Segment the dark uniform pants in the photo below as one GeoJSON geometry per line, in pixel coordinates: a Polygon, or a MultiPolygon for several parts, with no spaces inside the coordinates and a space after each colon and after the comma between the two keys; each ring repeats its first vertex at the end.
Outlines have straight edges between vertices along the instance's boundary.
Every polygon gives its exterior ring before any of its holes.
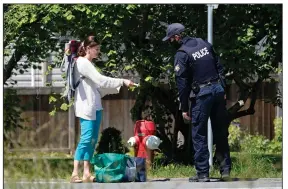
{"type": "Polygon", "coordinates": [[[210,116],[213,134],[213,138],[216,145],[216,149],[215,153],[218,158],[220,162],[220,173],[228,171],[230,172],[231,168],[231,163],[229,146],[228,141],[228,128],[229,124],[227,121],[227,116],[226,103],[224,99],[224,90],[222,86],[218,83],[216,84],[209,85],[200,89],[200,91],[192,101],[191,103],[192,127],[192,140],[195,152],[194,157],[195,166],[197,171],[197,175],[209,175],[209,152],[207,142],[207,137],[208,119],[210,116]]]}

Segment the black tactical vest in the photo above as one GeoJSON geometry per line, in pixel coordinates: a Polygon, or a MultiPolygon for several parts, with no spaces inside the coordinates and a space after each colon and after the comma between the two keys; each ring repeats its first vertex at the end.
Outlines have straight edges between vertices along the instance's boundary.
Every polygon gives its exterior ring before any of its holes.
{"type": "Polygon", "coordinates": [[[183,51],[188,54],[190,61],[190,69],[188,69],[192,72],[191,74],[193,77],[193,82],[195,81],[200,84],[219,79],[218,78],[218,73],[216,69],[215,59],[212,53],[213,50],[211,45],[207,44],[203,39],[199,38],[190,38],[190,36],[187,40],[184,38],[185,40],[181,47],[177,50],[179,51],[183,51]]]}

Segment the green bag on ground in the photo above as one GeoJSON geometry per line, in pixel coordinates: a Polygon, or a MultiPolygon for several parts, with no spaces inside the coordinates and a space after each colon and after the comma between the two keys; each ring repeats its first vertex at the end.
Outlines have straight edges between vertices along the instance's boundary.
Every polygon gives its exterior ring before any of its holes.
{"type": "Polygon", "coordinates": [[[127,159],[130,157],[124,154],[110,153],[104,153],[102,154],[98,154],[94,155],[91,161],[91,164],[94,165],[95,177],[97,182],[102,183],[109,183],[122,182],[124,178],[125,174],[127,159]]]}

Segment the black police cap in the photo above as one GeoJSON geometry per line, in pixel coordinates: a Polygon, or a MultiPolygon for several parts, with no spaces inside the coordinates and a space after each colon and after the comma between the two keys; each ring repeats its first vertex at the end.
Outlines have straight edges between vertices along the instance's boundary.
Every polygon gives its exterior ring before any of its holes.
{"type": "Polygon", "coordinates": [[[173,36],[179,34],[185,30],[185,28],[182,24],[178,23],[172,23],[174,24],[170,24],[167,29],[166,32],[166,37],[163,38],[162,41],[166,41],[167,40],[173,36]]]}

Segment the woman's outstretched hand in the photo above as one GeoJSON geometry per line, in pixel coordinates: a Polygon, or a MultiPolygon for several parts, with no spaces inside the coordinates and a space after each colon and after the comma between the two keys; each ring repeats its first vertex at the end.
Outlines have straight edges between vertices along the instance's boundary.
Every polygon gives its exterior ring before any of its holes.
{"type": "Polygon", "coordinates": [[[124,79],[123,82],[125,86],[130,87],[134,86],[136,84],[130,80],[126,79],[124,79]]]}

